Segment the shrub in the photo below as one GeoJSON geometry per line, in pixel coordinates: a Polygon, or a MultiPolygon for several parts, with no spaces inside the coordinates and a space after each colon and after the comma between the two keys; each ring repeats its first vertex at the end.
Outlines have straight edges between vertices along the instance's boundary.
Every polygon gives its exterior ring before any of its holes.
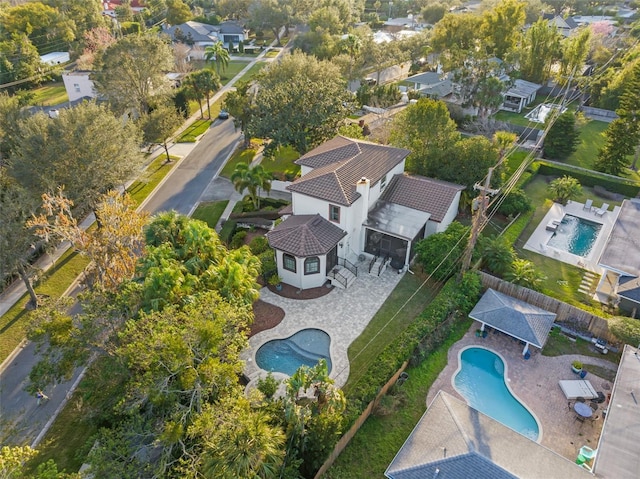
{"type": "Polygon", "coordinates": [[[458,264],[457,260],[461,257],[466,246],[468,233],[469,228],[454,220],[448,227],[446,231],[440,233],[436,233],[418,242],[416,246],[416,253],[417,261],[422,265],[426,272],[431,273],[436,280],[443,281],[450,277],[453,273],[458,264]]]}
{"type": "Polygon", "coordinates": [[[275,394],[280,383],[279,381],[274,378],[272,373],[268,372],[267,376],[264,378],[260,378],[257,383],[257,389],[264,394],[267,399],[271,399],[275,394]]]}
{"type": "Polygon", "coordinates": [[[524,214],[523,214],[508,227],[505,231],[502,236],[506,239],[508,243],[514,245],[519,237],[527,226],[533,217],[535,211],[530,211],[524,214]]]}
{"type": "Polygon", "coordinates": [[[638,319],[618,316],[609,320],[609,329],[612,334],[622,342],[632,345],[636,345],[640,344],[640,322],[638,319]]]}
{"type": "Polygon", "coordinates": [[[224,222],[224,223],[219,234],[220,239],[227,244],[230,244],[231,239],[235,232],[237,227],[237,222],[233,220],[228,220],[224,222]]]}
{"type": "Polygon", "coordinates": [[[271,276],[277,273],[277,267],[274,252],[270,249],[266,251],[257,255],[261,262],[261,266],[262,276],[267,283],[271,276]]]}
{"type": "Polygon", "coordinates": [[[242,247],[244,245],[244,241],[247,235],[248,234],[246,230],[241,230],[236,233],[233,236],[230,243],[230,248],[235,249],[242,247]]]}
{"type": "Polygon", "coordinates": [[[515,188],[505,196],[498,207],[498,212],[503,215],[508,216],[515,216],[518,214],[526,213],[532,209],[531,201],[524,191],[520,188],[515,188]]]}
{"type": "Polygon", "coordinates": [[[572,366],[576,369],[581,370],[583,366],[583,364],[582,362],[578,360],[574,360],[572,363],[572,366]]]}
{"type": "Polygon", "coordinates": [[[251,241],[249,245],[251,252],[255,255],[259,255],[269,249],[269,244],[267,238],[264,236],[255,236],[251,241]]]}
{"type": "Polygon", "coordinates": [[[597,185],[605,188],[609,191],[619,193],[627,197],[636,197],[640,191],[640,183],[631,180],[627,180],[613,177],[595,172],[572,167],[568,165],[551,164],[543,161],[539,162],[539,173],[544,175],[553,176],[559,176],[569,174],[580,182],[584,186],[593,187],[597,185]]]}

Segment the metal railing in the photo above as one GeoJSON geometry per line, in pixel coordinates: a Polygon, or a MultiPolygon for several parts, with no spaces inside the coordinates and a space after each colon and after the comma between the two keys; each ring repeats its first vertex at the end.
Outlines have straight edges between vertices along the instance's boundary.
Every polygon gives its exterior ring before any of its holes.
{"type": "Polygon", "coordinates": [[[389,256],[385,256],[383,260],[378,267],[378,270],[377,274],[379,277],[383,269],[388,263],[390,261],[390,257],[389,256]]]}
{"type": "Polygon", "coordinates": [[[372,270],[374,265],[377,261],[378,260],[378,256],[374,256],[369,263],[368,270],[368,271],[370,274],[372,270]]]}
{"type": "Polygon", "coordinates": [[[357,277],[358,275],[358,267],[349,261],[345,258],[338,258],[338,264],[346,268],[347,269],[357,277]]]}
{"type": "Polygon", "coordinates": [[[330,271],[328,275],[327,276],[338,281],[346,290],[347,286],[347,278],[344,276],[338,271],[334,270],[330,271]]]}

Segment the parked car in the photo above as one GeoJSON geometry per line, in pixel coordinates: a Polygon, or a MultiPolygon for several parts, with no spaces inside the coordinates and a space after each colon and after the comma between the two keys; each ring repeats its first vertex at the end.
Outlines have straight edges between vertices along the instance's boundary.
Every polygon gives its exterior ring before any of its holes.
{"type": "Polygon", "coordinates": [[[222,109],[219,114],[218,117],[220,119],[225,120],[229,118],[229,114],[226,110],[222,109]]]}

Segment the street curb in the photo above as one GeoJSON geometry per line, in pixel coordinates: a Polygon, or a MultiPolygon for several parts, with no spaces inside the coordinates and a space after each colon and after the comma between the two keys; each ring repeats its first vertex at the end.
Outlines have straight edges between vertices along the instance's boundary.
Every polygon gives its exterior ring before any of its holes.
{"type": "Polygon", "coordinates": [[[169,173],[162,179],[145,199],[138,207],[136,211],[142,210],[155,194],[174,173],[187,155],[185,155],[178,159],[173,167],[169,173]]]}
{"type": "Polygon", "coordinates": [[[28,343],[28,341],[25,337],[19,344],[5,359],[0,365],[0,376],[4,372],[9,365],[26,346],[28,343]]]}

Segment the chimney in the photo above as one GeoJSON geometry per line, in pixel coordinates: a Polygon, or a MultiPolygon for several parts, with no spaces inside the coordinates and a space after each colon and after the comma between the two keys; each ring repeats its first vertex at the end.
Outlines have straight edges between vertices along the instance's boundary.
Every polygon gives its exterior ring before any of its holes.
{"type": "Polygon", "coordinates": [[[362,221],[366,220],[368,212],[369,199],[370,185],[370,181],[367,177],[362,177],[356,184],[356,191],[361,195],[362,201],[362,208],[361,217],[362,221]]]}

